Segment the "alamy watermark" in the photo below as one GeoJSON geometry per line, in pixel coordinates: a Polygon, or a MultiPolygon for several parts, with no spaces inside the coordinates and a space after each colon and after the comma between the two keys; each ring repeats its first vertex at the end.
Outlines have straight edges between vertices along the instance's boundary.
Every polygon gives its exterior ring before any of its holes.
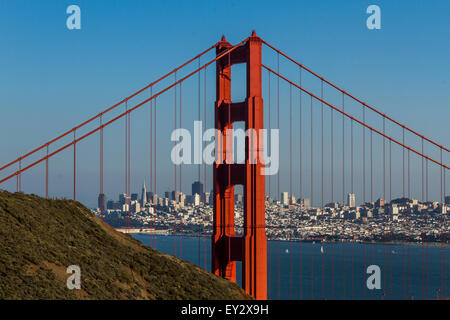
{"type": "Polygon", "coordinates": [[[367,267],[366,273],[370,275],[367,279],[366,284],[366,285],[369,290],[380,289],[381,289],[381,270],[379,266],[377,265],[371,265],[367,267]]]}
{"type": "Polygon", "coordinates": [[[182,128],[173,130],[171,137],[171,141],[177,142],[171,152],[171,159],[173,163],[177,165],[184,164],[202,164],[203,162],[207,164],[242,164],[246,163],[263,165],[260,174],[265,175],[274,175],[278,173],[279,167],[279,129],[273,129],[269,130],[265,129],[256,130],[251,128],[245,131],[242,129],[228,129],[223,132],[213,128],[205,130],[203,134],[203,126],[202,121],[194,121],[194,140],[189,130],[182,128]],[[232,152],[226,152],[225,155],[221,152],[214,152],[217,150],[232,150],[232,152]],[[248,145],[248,155],[245,154],[246,142],[248,145]],[[270,155],[269,154],[269,145],[268,136],[270,132],[270,155]],[[208,144],[203,148],[204,141],[208,144]],[[227,144],[224,145],[224,137],[227,144]],[[224,146],[219,149],[218,146],[224,146]]]}
{"type": "Polygon", "coordinates": [[[69,290],[77,289],[77,290],[81,289],[81,270],[79,266],[77,265],[71,265],[66,269],[66,273],[71,274],[67,279],[66,281],[66,285],[69,290]]]}
{"type": "Polygon", "coordinates": [[[71,5],[67,7],[66,12],[67,14],[71,14],[69,15],[66,21],[66,25],[69,30],[72,30],[77,29],[77,30],[81,29],[81,10],[79,6],[77,5],[71,5]]]}
{"type": "Polygon", "coordinates": [[[366,13],[371,15],[366,19],[366,25],[369,30],[372,30],[377,29],[377,30],[381,29],[381,10],[379,6],[377,5],[371,5],[367,7],[366,12],[366,13]]]}

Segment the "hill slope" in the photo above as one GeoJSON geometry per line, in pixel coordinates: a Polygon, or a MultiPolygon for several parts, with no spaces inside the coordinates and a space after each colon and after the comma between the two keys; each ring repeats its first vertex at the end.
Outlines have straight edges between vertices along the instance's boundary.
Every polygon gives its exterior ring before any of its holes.
{"type": "Polygon", "coordinates": [[[0,299],[245,299],[249,298],[237,285],[207,272],[200,268],[189,263],[146,247],[129,236],[117,232],[105,223],[95,217],[89,210],[79,203],[71,200],[51,200],[32,195],[0,191],[0,299]],[[69,290],[66,286],[67,275],[66,268],[70,265],[78,265],[81,269],[81,290],[69,290]]]}

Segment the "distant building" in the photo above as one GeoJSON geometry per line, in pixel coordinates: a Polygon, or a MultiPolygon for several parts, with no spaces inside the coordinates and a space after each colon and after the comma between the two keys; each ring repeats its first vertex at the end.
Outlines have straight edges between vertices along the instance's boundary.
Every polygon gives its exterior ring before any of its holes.
{"type": "Polygon", "coordinates": [[[203,184],[199,181],[195,181],[192,185],[192,195],[199,194],[197,195],[202,195],[204,191],[203,190],[203,184]]]}
{"type": "Polygon", "coordinates": [[[107,208],[107,199],[105,195],[106,194],[101,193],[98,197],[98,208],[99,208],[101,212],[105,212],[105,211],[107,208]]]}
{"type": "Polygon", "coordinates": [[[125,194],[120,194],[119,197],[119,203],[122,205],[126,204],[127,195],[125,194]]]}
{"type": "Polygon", "coordinates": [[[138,199],[138,194],[136,193],[132,193],[131,196],[131,201],[137,201],[138,199]]]}
{"type": "Polygon", "coordinates": [[[379,207],[384,207],[386,203],[387,202],[383,199],[381,198],[377,200],[375,204],[376,207],[381,208],[379,207]]]}
{"type": "Polygon", "coordinates": [[[136,213],[141,211],[141,207],[139,202],[135,200],[136,201],[132,201],[131,206],[131,211],[136,213]]]}
{"type": "Polygon", "coordinates": [[[303,208],[305,209],[309,209],[311,207],[311,203],[309,198],[305,198],[301,199],[301,202],[300,202],[303,208]]]}
{"type": "Polygon", "coordinates": [[[295,204],[296,203],[296,199],[294,195],[291,195],[290,200],[290,204],[295,204]]]}
{"type": "Polygon", "coordinates": [[[180,193],[179,198],[179,202],[181,206],[184,206],[186,201],[186,195],[182,193],[180,193]]]}
{"type": "Polygon", "coordinates": [[[244,202],[243,201],[243,195],[238,193],[238,194],[235,195],[235,202],[240,203],[244,202]]]}
{"type": "Polygon", "coordinates": [[[209,192],[205,192],[204,194],[203,192],[203,198],[202,200],[204,204],[208,204],[210,202],[211,194],[209,192]]]}
{"type": "Polygon", "coordinates": [[[356,207],[356,199],[355,194],[349,193],[347,197],[347,206],[352,207],[352,208],[356,207]]]}
{"type": "Polygon", "coordinates": [[[209,198],[209,203],[210,205],[214,205],[214,194],[213,190],[211,190],[209,198]]]}
{"type": "Polygon", "coordinates": [[[286,206],[289,205],[289,193],[287,192],[282,192],[281,195],[281,203],[286,206]]]}
{"type": "Polygon", "coordinates": [[[399,211],[397,204],[393,203],[392,203],[390,207],[390,212],[388,212],[392,215],[398,215],[399,211]]]}
{"type": "Polygon", "coordinates": [[[113,200],[108,200],[107,203],[107,209],[110,210],[114,210],[115,204],[113,200]]]}
{"type": "Polygon", "coordinates": [[[450,204],[450,196],[446,196],[445,198],[445,202],[446,204],[450,204]]]}
{"type": "Polygon", "coordinates": [[[145,182],[144,180],[141,194],[141,206],[144,207],[147,203],[147,194],[146,189],[145,182]]]}
{"type": "Polygon", "coordinates": [[[180,191],[177,191],[175,190],[171,192],[171,195],[170,200],[172,200],[176,202],[178,202],[180,198],[180,191]]]}
{"type": "Polygon", "coordinates": [[[193,196],[193,205],[195,206],[199,206],[200,204],[200,195],[197,193],[196,192],[193,196]]]}

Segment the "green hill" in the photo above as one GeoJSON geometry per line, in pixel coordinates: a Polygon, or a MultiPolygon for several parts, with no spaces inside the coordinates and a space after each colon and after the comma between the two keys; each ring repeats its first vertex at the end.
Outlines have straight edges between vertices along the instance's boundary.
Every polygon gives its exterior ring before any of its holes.
{"type": "Polygon", "coordinates": [[[97,218],[79,202],[68,200],[52,200],[30,195],[0,191],[0,299],[250,299],[236,284],[211,274],[192,264],[149,248],[127,235],[121,234],[97,218]],[[81,269],[81,290],[69,290],[66,285],[66,280],[70,275],[65,272],[68,265],[78,265],[81,269]]]}

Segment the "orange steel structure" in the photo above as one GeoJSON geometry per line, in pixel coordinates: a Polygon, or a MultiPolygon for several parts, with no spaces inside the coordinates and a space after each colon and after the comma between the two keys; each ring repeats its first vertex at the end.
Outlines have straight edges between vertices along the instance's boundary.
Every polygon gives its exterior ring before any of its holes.
{"type": "MultiPolygon", "coordinates": [[[[214,197],[214,221],[212,241],[212,270],[215,274],[236,282],[236,261],[242,261],[242,286],[245,291],[257,299],[267,299],[267,240],[265,232],[265,178],[262,172],[265,164],[256,156],[262,153],[262,143],[259,148],[259,130],[263,128],[263,104],[261,82],[261,72],[262,68],[261,57],[262,40],[253,33],[246,42],[228,54],[217,60],[216,65],[216,87],[215,126],[221,136],[216,140],[217,156],[213,169],[214,197]],[[245,164],[233,163],[233,151],[232,136],[225,131],[233,128],[233,122],[245,121],[245,130],[254,129],[257,134],[246,136],[245,151],[245,164]],[[247,96],[244,102],[231,102],[231,65],[245,62],[247,73],[246,78],[247,96]],[[240,237],[235,236],[234,209],[234,185],[243,185],[244,193],[244,235],[240,237]]],[[[233,47],[223,36],[216,48],[217,57],[233,47]]]]}

